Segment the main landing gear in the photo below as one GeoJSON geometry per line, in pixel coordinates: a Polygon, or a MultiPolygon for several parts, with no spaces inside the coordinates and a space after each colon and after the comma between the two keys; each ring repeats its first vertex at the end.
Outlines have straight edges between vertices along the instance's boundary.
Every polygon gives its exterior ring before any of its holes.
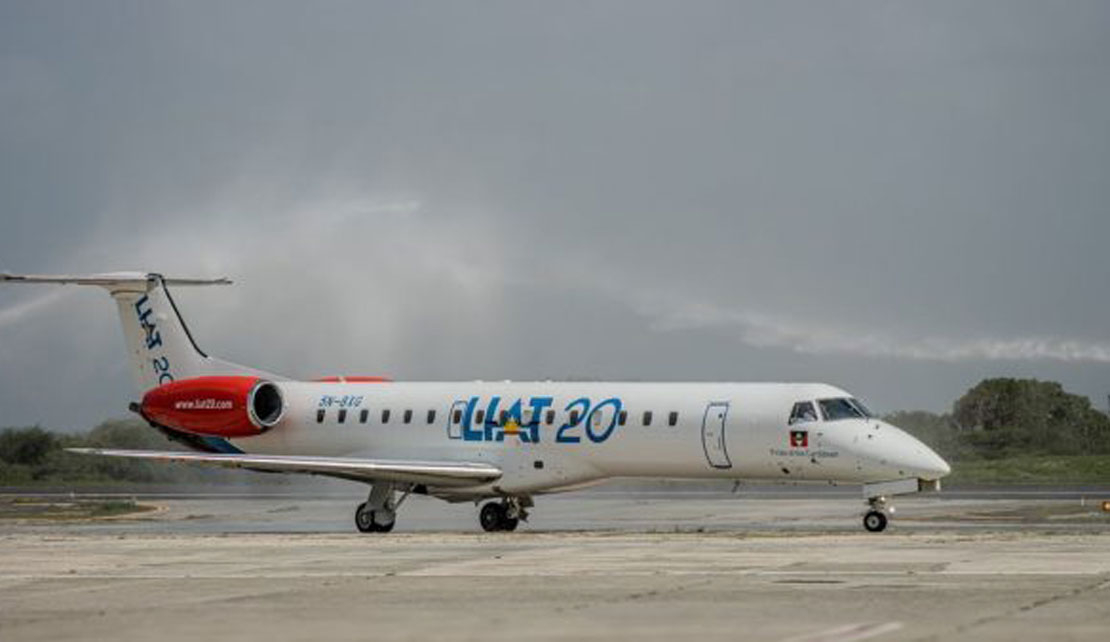
{"type": "Polygon", "coordinates": [[[362,503],[357,507],[355,515],[355,524],[359,531],[364,533],[381,532],[386,533],[393,530],[395,523],[397,510],[410,493],[411,487],[405,487],[404,492],[399,499],[395,499],[395,489],[393,483],[379,483],[373,485],[367,501],[362,503]]]}
{"type": "Polygon", "coordinates": [[[388,532],[392,531],[395,524],[395,513],[391,515],[371,509],[368,502],[363,502],[356,508],[355,520],[356,526],[360,532],[366,533],[375,532],[388,532]],[[386,524],[379,523],[378,520],[388,520],[386,524]]]}
{"type": "Polygon", "coordinates": [[[528,513],[526,509],[534,505],[530,497],[507,497],[500,501],[492,501],[485,504],[481,509],[479,515],[479,521],[483,529],[487,532],[499,532],[503,531],[510,532],[516,529],[521,520],[527,521],[528,513]]]}
{"type": "Polygon", "coordinates": [[[894,507],[887,504],[887,500],[885,496],[867,498],[869,509],[863,516],[863,524],[865,529],[870,532],[880,532],[884,530],[888,524],[889,518],[894,512],[894,507]]]}

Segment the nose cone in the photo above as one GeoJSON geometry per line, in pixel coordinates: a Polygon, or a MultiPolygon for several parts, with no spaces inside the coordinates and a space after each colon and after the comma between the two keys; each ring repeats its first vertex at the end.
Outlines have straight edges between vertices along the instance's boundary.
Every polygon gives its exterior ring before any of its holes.
{"type": "Polygon", "coordinates": [[[899,428],[888,425],[886,429],[890,438],[885,445],[886,455],[889,462],[907,475],[911,475],[927,480],[936,480],[949,474],[951,470],[949,464],[934,451],[919,440],[899,428]]]}

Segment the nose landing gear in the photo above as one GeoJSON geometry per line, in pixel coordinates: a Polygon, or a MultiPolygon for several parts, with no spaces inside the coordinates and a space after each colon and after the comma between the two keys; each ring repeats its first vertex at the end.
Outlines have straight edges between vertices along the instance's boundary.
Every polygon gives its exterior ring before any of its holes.
{"type": "Polygon", "coordinates": [[[521,520],[527,521],[528,513],[526,509],[534,505],[530,497],[508,497],[499,502],[493,501],[484,504],[479,513],[479,521],[483,529],[487,532],[514,531],[521,520]]]}
{"type": "Polygon", "coordinates": [[[863,524],[865,529],[870,532],[879,532],[884,531],[888,523],[888,516],[894,513],[894,508],[887,505],[887,500],[885,496],[867,498],[869,509],[863,516],[863,524]]]}
{"type": "Polygon", "coordinates": [[[863,522],[865,529],[870,532],[882,532],[886,527],[888,520],[885,514],[879,511],[869,511],[864,515],[863,522]]]}
{"type": "Polygon", "coordinates": [[[908,495],[928,491],[939,490],[939,482],[935,480],[930,481],[914,478],[910,478],[884,482],[864,483],[863,488],[863,497],[868,505],[868,509],[863,516],[863,524],[865,529],[870,532],[881,532],[885,529],[895,510],[893,506],[888,506],[888,497],[896,495],[908,495]]]}

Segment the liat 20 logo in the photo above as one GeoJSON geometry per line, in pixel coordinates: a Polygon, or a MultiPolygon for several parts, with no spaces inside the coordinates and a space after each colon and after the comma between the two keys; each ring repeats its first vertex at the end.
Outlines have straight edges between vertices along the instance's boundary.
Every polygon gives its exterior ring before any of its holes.
{"type": "MultiPolygon", "coordinates": [[[[145,345],[148,351],[153,351],[157,348],[163,348],[162,338],[154,320],[153,310],[147,295],[143,296],[135,302],[134,306],[140,326],[145,334],[145,345]]],[[[164,355],[152,356],[151,361],[157,380],[158,386],[175,381],[175,377],[171,374],[169,358],[164,355]]]]}
{"type": "Polygon", "coordinates": [[[808,448],[808,431],[804,430],[791,430],[789,436],[790,446],[793,448],[808,448]]]}
{"type": "Polygon", "coordinates": [[[501,396],[491,396],[484,404],[479,396],[455,402],[459,415],[450,419],[460,429],[452,438],[468,441],[503,442],[507,436],[515,437],[522,443],[541,443],[541,427],[555,428],[554,443],[583,443],[584,439],[594,443],[601,443],[609,439],[615,432],[624,405],[619,398],[607,398],[595,404],[590,398],[582,397],[565,404],[558,416],[563,419],[562,423],[555,422],[557,402],[553,397],[534,397],[503,402],[501,396]]]}

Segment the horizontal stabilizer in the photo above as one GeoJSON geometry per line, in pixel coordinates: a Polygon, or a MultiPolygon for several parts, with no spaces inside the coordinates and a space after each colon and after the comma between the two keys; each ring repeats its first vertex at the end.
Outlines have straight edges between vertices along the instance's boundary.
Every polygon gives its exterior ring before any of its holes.
{"type": "Polygon", "coordinates": [[[29,283],[90,285],[108,287],[123,285],[141,285],[157,279],[168,285],[196,286],[201,285],[228,285],[233,282],[227,278],[207,279],[181,278],[167,278],[157,274],[138,272],[120,272],[80,275],[25,275],[0,272],[0,283],[29,283]]]}
{"type": "Polygon", "coordinates": [[[224,454],[84,448],[71,448],[66,450],[74,453],[147,459],[169,462],[183,462],[268,472],[315,474],[365,482],[384,481],[423,484],[440,487],[449,486],[470,486],[497,480],[502,474],[499,469],[489,464],[460,462],[387,460],[335,457],[240,454],[224,454]]]}
{"type": "Polygon", "coordinates": [[[68,284],[103,287],[115,302],[121,321],[126,349],[137,391],[141,394],[167,383],[202,376],[257,376],[272,380],[285,379],[276,375],[208,356],[196,343],[170,294],[169,285],[194,286],[232,284],[228,278],[167,278],[155,272],[129,271],[74,275],[14,274],[0,271],[0,286],[7,284],[68,284]]]}

